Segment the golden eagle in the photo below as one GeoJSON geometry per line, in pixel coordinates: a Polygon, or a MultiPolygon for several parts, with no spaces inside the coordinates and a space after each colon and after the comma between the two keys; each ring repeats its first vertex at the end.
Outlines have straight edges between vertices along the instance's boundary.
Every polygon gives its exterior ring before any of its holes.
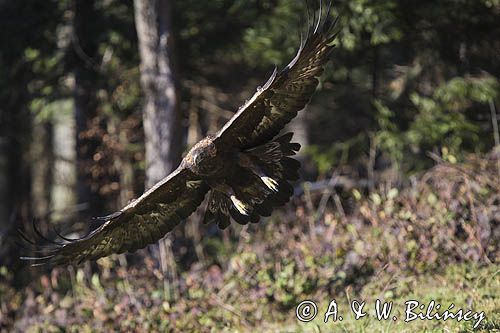
{"type": "Polygon", "coordinates": [[[46,256],[21,258],[35,261],[35,265],[47,263],[59,264],[74,263],[78,264],[87,260],[93,260],[115,253],[131,252],[156,242],[194,212],[208,194],[208,202],[204,222],[216,222],[221,229],[226,228],[232,219],[239,223],[258,222],[261,216],[269,216],[274,208],[284,205],[292,195],[293,189],[289,182],[298,179],[299,162],[291,158],[300,148],[299,144],[291,143],[292,132],[279,136],[280,131],[308,103],[318,84],[318,80],[334,46],[336,20],[330,17],[331,2],[323,12],[320,3],[319,14],[310,21],[306,38],[302,39],[298,52],[291,62],[280,71],[275,70],[264,86],[258,88],[256,93],[242,106],[217,134],[208,136],[196,144],[184,158],[177,169],[142,195],[117,212],[103,218],[103,224],[81,239],[62,238],[63,242],[53,242],[46,252],[46,256]]]}

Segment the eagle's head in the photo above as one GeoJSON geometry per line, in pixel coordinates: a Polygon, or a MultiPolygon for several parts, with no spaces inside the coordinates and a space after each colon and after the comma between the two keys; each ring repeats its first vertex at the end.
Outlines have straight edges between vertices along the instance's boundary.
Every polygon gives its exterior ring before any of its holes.
{"type": "Polygon", "coordinates": [[[217,157],[217,150],[214,142],[212,137],[208,136],[193,146],[186,156],[183,161],[184,165],[189,168],[195,173],[203,176],[207,176],[211,175],[217,171],[221,168],[221,164],[217,157]]]}

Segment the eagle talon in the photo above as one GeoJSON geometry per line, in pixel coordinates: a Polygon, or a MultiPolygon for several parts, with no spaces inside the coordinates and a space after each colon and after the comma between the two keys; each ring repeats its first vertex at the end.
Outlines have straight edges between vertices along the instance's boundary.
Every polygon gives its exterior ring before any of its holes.
{"type": "Polygon", "coordinates": [[[237,210],[243,215],[248,216],[250,211],[250,207],[240,200],[234,195],[231,195],[230,198],[234,205],[237,210]]]}
{"type": "Polygon", "coordinates": [[[263,177],[260,177],[264,184],[271,190],[275,192],[278,192],[278,182],[274,179],[270,177],[265,176],[261,176],[263,177]]]}

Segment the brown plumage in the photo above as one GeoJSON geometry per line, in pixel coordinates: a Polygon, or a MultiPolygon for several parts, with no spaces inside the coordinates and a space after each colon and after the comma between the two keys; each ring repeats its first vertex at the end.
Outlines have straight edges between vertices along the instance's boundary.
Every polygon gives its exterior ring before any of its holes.
{"type": "Polygon", "coordinates": [[[318,84],[318,80],[333,48],[335,21],[329,15],[330,3],[326,11],[322,11],[321,5],[317,20],[313,21],[294,59],[281,71],[275,71],[263,87],[258,89],[251,99],[244,104],[216,135],[206,137],[192,148],[175,171],[141,196],[117,212],[104,218],[104,223],[85,237],[75,240],[62,237],[63,243],[54,243],[50,247],[40,246],[47,256],[22,258],[26,260],[33,260],[35,265],[46,263],[60,264],[73,263],[78,264],[86,260],[92,260],[115,253],[131,252],[157,241],[195,211],[209,193],[204,222],[216,222],[220,228],[226,228],[232,219],[239,223],[258,222],[261,216],[269,216],[275,208],[284,205],[292,195],[293,189],[289,182],[298,179],[299,162],[292,158],[301,146],[296,143],[291,143],[292,133],[277,136],[284,127],[309,101],[318,84]]]}

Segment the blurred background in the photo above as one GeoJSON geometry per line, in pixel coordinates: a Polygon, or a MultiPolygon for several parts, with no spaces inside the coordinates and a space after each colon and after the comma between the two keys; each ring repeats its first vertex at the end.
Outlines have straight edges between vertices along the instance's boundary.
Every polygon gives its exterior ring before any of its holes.
{"type": "MultiPolygon", "coordinates": [[[[332,13],[340,16],[336,49],[310,105],[288,126],[301,144],[302,180],[295,184],[295,193],[290,203],[257,225],[232,225],[225,231],[201,224],[203,206],[163,241],[133,254],[113,256],[77,267],[29,267],[18,260],[19,254],[33,254],[18,244],[17,229],[29,232],[34,219],[46,236],[54,239],[56,230],[66,235],[81,235],[98,225],[90,218],[105,215],[119,209],[172,170],[189,147],[209,133],[215,133],[270,75],[275,65],[281,68],[294,57],[307,22],[306,2],[291,0],[145,0],[0,1],[0,331],[246,331],[258,329],[265,331],[384,331],[388,324],[371,319],[324,325],[321,318],[305,325],[295,319],[295,306],[303,299],[314,299],[327,306],[331,297],[346,305],[349,299],[436,300],[485,311],[488,321],[479,327],[485,332],[500,328],[500,284],[498,274],[500,227],[500,81],[500,0],[397,1],[393,0],[335,0],[332,13]],[[167,131],[158,131],[154,124],[164,123],[167,131]]],[[[470,331],[472,323],[443,322],[391,323],[396,331],[470,331]]]]}

